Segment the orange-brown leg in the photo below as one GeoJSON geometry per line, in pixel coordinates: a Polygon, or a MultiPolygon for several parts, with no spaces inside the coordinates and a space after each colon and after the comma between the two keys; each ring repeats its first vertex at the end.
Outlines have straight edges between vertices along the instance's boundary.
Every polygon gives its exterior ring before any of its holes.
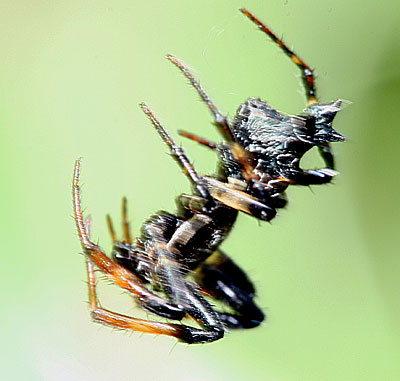
{"type": "Polygon", "coordinates": [[[146,288],[140,278],[120,265],[111,260],[100,248],[100,247],[89,240],[89,236],[83,220],[80,203],[79,176],[80,160],[76,160],[73,183],[73,200],[76,225],[84,254],[90,263],[94,265],[112,281],[116,285],[120,287],[137,299],[144,308],[161,316],[177,320],[181,320],[185,314],[179,307],[169,303],[146,288]]]}
{"type": "Polygon", "coordinates": [[[172,336],[179,339],[182,335],[182,325],[176,324],[170,324],[139,319],[116,313],[100,307],[97,297],[96,290],[96,283],[93,264],[86,258],[89,293],[89,303],[91,316],[94,321],[111,327],[139,332],[172,336]]]}
{"type": "MultiPolygon", "coordinates": [[[[96,322],[116,328],[129,330],[146,333],[157,334],[162,334],[172,336],[178,338],[182,329],[182,325],[172,324],[168,324],[138,319],[110,311],[101,307],[97,298],[95,273],[93,264],[86,258],[87,273],[89,294],[89,304],[91,317],[96,322]]],[[[90,219],[87,217],[86,224],[86,232],[88,239],[90,236],[90,219]]],[[[113,233],[112,236],[116,237],[113,233]]],[[[110,224],[112,230],[113,232],[112,226],[110,224]]]]}
{"type": "Polygon", "coordinates": [[[214,117],[215,123],[219,131],[225,140],[229,141],[234,141],[234,138],[226,117],[222,115],[222,114],[209,97],[198,81],[195,79],[184,62],[171,55],[166,55],[167,59],[176,66],[177,66],[184,75],[195,89],[214,117]]]}
{"type": "Polygon", "coordinates": [[[177,320],[181,320],[186,313],[178,307],[169,303],[163,299],[149,291],[143,284],[140,278],[123,267],[114,262],[105,255],[99,247],[90,240],[89,233],[83,219],[80,202],[79,174],[80,168],[80,160],[78,159],[75,164],[73,183],[73,202],[75,218],[78,233],[87,263],[87,269],[89,288],[89,303],[93,320],[102,324],[117,328],[140,332],[165,335],[174,337],[187,343],[200,343],[213,341],[223,337],[223,331],[209,330],[200,329],[184,325],[158,322],[134,318],[109,311],[100,307],[96,296],[95,283],[94,266],[107,276],[114,284],[125,290],[137,299],[144,308],[161,316],[177,320]]]}
{"type": "Polygon", "coordinates": [[[114,245],[117,241],[118,242],[115,231],[110,215],[107,214],[106,216],[106,220],[107,224],[110,234],[113,243],[114,245]]]}
{"type": "Polygon", "coordinates": [[[122,202],[122,224],[124,235],[124,243],[131,244],[132,244],[132,239],[130,231],[130,225],[128,220],[127,201],[126,197],[123,197],[122,202]]]}
{"type": "Polygon", "coordinates": [[[262,22],[246,9],[240,9],[241,12],[257,25],[259,29],[268,35],[283,51],[300,69],[302,73],[302,78],[306,92],[306,96],[308,104],[316,103],[317,101],[315,83],[315,78],[313,69],[309,66],[292,50],[265,25],[262,22]]]}
{"type": "Polygon", "coordinates": [[[181,130],[177,130],[178,134],[184,137],[197,142],[213,150],[215,150],[217,146],[216,144],[210,141],[191,133],[186,131],[181,130]]]}
{"type": "Polygon", "coordinates": [[[130,225],[128,220],[127,201],[126,197],[123,197],[122,202],[122,224],[123,234],[124,236],[123,241],[119,241],[117,238],[113,224],[110,215],[106,215],[106,220],[107,224],[111,237],[113,243],[122,242],[125,244],[131,245],[132,243],[132,237],[130,231],[130,225]]]}

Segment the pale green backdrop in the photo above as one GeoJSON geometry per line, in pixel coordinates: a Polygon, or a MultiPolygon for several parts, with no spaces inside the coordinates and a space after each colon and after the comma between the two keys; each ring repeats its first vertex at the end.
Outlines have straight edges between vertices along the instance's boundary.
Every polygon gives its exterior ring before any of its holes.
{"type": "MultiPolygon", "coordinates": [[[[0,84],[2,252],[1,299],[1,379],[9,380],[400,380],[399,341],[399,146],[400,52],[399,25],[400,3],[396,1],[247,0],[149,1],[3,1],[0,6],[0,84]],[[242,215],[224,248],[250,273],[258,288],[258,302],[270,317],[262,327],[253,330],[233,332],[220,342],[199,346],[175,345],[174,339],[116,332],[91,323],[87,312],[84,262],[72,220],[70,184],[74,159],[82,156],[83,203],[93,218],[93,236],[107,251],[111,248],[103,217],[108,212],[118,218],[121,196],[129,197],[136,233],[144,217],[161,208],[174,210],[174,196],[188,189],[188,183],[137,106],[140,101],[146,100],[172,134],[180,127],[217,140],[207,110],[176,69],[162,57],[169,52],[187,61],[220,108],[231,115],[247,96],[259,96],[287,113],[297,113],[305,106],[297,70],[286,57],[236,9],[246,7],[267,23],[317,69],[320,98],[327,101],[342,97],[354,103],[339,114],[335,126],[348,137],[347,143],[335,146],[340,174],[333,185],[289,190],[290,204],[270,226],[242,215]]],[[[123,313],[138,314],[138,308],[115,287],[105,285],[99,291],[105,305],[123,313]]],[[[201,172],[213,172],[215,164],[214,154],[185,140],[184,146],[201,172]]],[[[305,165],[321,165],[319,157],[310,154],[305,165]]]]}

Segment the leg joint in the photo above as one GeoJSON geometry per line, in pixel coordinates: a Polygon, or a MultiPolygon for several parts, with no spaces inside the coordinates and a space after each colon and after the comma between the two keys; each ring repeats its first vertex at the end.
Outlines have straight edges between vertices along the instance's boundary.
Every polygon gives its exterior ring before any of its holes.
{"type": "Polygon", "coordinates": [[[195,344],[212,342],[223,338],[225,333],[223,328],[217,327],[207,330],[203,330],[187,326],[183,326],[181,333],[180,340],[189,344],[195,344]]]}

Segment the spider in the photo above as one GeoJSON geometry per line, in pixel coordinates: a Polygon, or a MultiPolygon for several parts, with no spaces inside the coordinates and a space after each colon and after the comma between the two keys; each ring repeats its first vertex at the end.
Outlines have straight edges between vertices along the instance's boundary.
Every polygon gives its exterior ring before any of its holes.
{"type": "Polygon", "coordinates": [[[326,103],[318,102],[312,69],[265,25],[248,11],[241,8],[242,13],[279,46],[300,69],[307,99],[307,105],[303,112],[295,115],[286,115],[274,109],[261,99],[249,98],[242,104],[231,122],[221,113],[182,61],[170,55],[165,57],[180,70],[200,96],[213,116],[215,125],[222,136],[222,142],[217,144],[185,131],[179,131],[180,135],[193,140],[213,150],[219,159],[215,175],[199,175],[182,149],[178,146],[144,103],[139,105],[169,149],[172,156],[192,185],[192,194],[180,194],[176,199],[177,209],[175,214],[164,211],[155,212],[142,226],[140,235],[135,239],[131,236],[127,214],[127,200],[123,198],[122,215],[124,239],[117,239],[111,219],[106,216],[113,243],[111,257],[107,256],[101,248],[90,240],[89,221],[84,221],[81,210],[79,181],[80,159],[76,161],[73,182],[73,200],[76,225],[87,265],[91,317],[96,322],[120,329],[171,336],[189,344],[211,342],[222,338],[228,329],[257,327],[264,319],[264,313],[255,303],[255,288],[243,270],[219,248],[234,224],[239,212],[243,212],[263,221],[271,221],[276,215],[276,210],[285,206],[286,201],[284,193],[289,185],[327,184],[336,175],[330,143],[344,140],[343,136],[332,128],[333,119],[344,103],[341,99],[326,103]],[[176,322],[164,322],[140,319],[115,313],[101,307],[96,296],[94,268],[107,276],[110,281],[130,294],[145,311],[176,322]],[[300,158],[315,145],[319,150],[327,168],[308,170],[300,169],[300,158]],[[228,307],[223,312],[211,304],[210,299],[218,301],[228,307]],[[185,316],[191,318],[199,325],[195,326],[180,323],[185,316]]]}

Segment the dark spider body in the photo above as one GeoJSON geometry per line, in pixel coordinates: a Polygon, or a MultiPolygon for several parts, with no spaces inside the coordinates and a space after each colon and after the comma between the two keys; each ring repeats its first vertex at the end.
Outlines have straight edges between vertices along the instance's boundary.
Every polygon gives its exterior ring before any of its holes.
{"type": "Polygon", "coordinates": [[[302,71],[309,106],[299,115],[287,115],[279,112],[260,99],[249,98],[239,108],[231,124],[222,115],[183,63],[170,55],[166,57],[179,68],[199,94],[213,115],[214,122],[224,139],[222,143],[216,144],[186,132],[179,133],[204,145],[216,152],[218,159],[217,173],[212,176],[199,176],[183,151],[171,138],[145,104],[140,105],[170,150],[172,155],[192,183],[193,193],[177,196],[177,214],[160,211],[149,218],[143,225],[139,237],[132,241],[127,220],[126,199],[123,203],[123,225],[125,236],[123,240],[117,240],[109,216],[108,221],[114,245],[111,259],[106,256],[97,245],[90,241],[88,229],[83,220],[79,200],[79,176],[80,160],[76,163],[73,186],[75,215],[78,231],[88,266],[89,296],[92,317],[95,321],[121,329],[173,336],[187,343],[201,343],[214,341],[223,337],[225,328],[251,328],[261,324],[265,315],[254,303],[255,289],[246,275],[219,247],[231,230],[240,210],[260,220],[269,221],[275,217],[277,209],[284,207],[286,203],[284,192],[289,185],[328,184],[336,173],[329,143],[344,140],[343,136],[332,128],[332,121],[342,105],[342,100],[325,103],[317,103],[312,70],[263,24],[246,10],[240,10],[264,32],[273,39],[302,71]],[[137,319],[105,310],[99,306],[96,295],[94,271],[95,266],[114,283],[130,293],[144,309],[159,316],[174,320],[180,320],[187,316],[197,321],[201,327],[137,319]],[[305,153],[316,145],[328,168],[313,170],[300,169],[300,160],[305,153]],[[230,312],[220,312],[211,305],[205,296],[219,300],[230,308],[230,312]]]}
{"type": "Polygon", "coordinates": [[[326,104],[312,104],[305,109],[303,113],[296,115],[286,115],[272,108],[265,102],[259,99],[250,98],[240,106],[233,124],[233,132],[236,140],[246,151],[251,152],[256,160],[256,170],[260,175],[261,181],[267,181],[273,178],[281,176],[294,180],[298,185],[301,177],[305,175],[299,167],[300,158],[315,145],[323,148],[328,147],[328,143],[344,140],[343,136],[336,132],[331,126],[334,117],[340,109],[341,101],[336,101],[326,104]]]}

